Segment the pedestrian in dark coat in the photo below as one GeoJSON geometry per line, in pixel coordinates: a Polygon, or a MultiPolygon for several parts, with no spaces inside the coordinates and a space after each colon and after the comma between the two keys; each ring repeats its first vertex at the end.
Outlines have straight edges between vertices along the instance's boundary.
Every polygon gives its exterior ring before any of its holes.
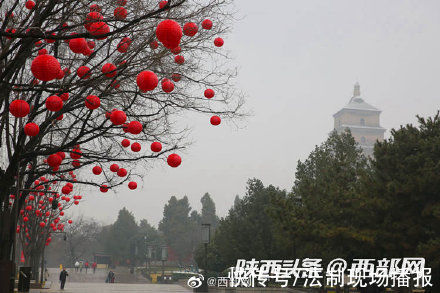
{"type": "Polygon", "coordinates": [[[63,268],[63,269],[60,273],[59,279],[61,284],[60,287],[61,290],[64,290],[64,286],[65,286],[66,279],[68,275],[67,271],[63,268]]]}

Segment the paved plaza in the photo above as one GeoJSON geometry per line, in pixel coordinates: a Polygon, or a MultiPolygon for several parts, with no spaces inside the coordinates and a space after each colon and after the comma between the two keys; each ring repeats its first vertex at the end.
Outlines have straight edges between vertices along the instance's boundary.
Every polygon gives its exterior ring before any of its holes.
{"type": "Polygon", "coordinates": [[[45,289],[31,290],[31,293],[38,293],[42,292],[49,293],[57,292],[72,293],[111,293],[133,292],[137,293],[150,292],[193,292],[179,285],[165,284],[126,284],[116,283],[112,284],[104,283],[85,283],[67,282],[64,290],[59,290],[59,283],[54,283],[51,289],[45,289]]]}

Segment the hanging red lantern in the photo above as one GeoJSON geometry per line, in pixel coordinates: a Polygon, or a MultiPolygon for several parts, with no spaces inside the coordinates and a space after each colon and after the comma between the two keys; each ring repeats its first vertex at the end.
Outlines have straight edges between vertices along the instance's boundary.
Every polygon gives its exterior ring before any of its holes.
{"type": "Polygon", "coordinates": [[[89,8],[91,12],[95,11],[97,12],[101,12],[101,7],[97,4],[92,4],[89,8]]]}
{"type": "Polygon", "coordinates": [[[40,222],[39,225],[42,229],[43,228],[46,226],[45,222],[40,222]]]}
{"type": "Polygon", "coordinates": [[[181,51],[182,51],[180,46],[177,46],[177,47],[171,50],[171,52],[175,55],[177,55],[181,53],[181,51]]]}
{"type": "Polygon", "coordinates": [[[30,0],[28,0],[27,2],[26,0],[25,6],[27,9],[32,10],[34,7],[35,6],[35,2],[30,0]]]}
{"type": "Polygon", "coordinates": [[[168,165],[174,168],[178,167],[181,164],[182,160],[180,156],[174,153],[168,156],[167,161],[168,165]]]}
{"type": "Polygon", "coordinates": [[[27,123],[24,127],[24,132],[27,136],[31,136],[32,137],[38,135],[39,131],[39,126],[37,124],[33,123],[27,123]]]}
{"type": "Polygon", "coordinates": [[[141,149],[141,145],[138,143],[136,142],[131,145],[131,150],[134,152],[139,152],[141,149]]]}
{"type": "Polygon", "coordinates": [[[68,220],[68,223],[71,224],[74,222],[72,220],[68,220]]]}
{"type": "Polygon", "coordinates": [[[85,66],[80,66],[77,70],[77,74],[79,78],[83,79],[87,79],[91,77],[91,72],[89,67],[85,66]]]}
{"type": "Polygon", "coordinates": [[[159,142],[154,142],[150,145],[152,146],[150,147],[153,152],[160,152],[162,149],[162,144],[159,142]]]}
{"type": "Polygon", "coordinates": [[[95,42],[93,41],[87,41],[87,46],[88,44],[89,49],[94,49],[95,45],[95,42]]]}
{"type": "MultiPolygon", "coordinates": [[[[71,153],[70,151],[70,156],[72,159],[76,159],[76,160],[81,158],[82,154],[82,151],[81,150],[76,148],[77,149],[72,149],[71,153]]],[[[68,183],[69,185],[72,183],[68,183]]]]}
{"type": "Polygon", "coordinates": [[[98,39],[105,39],[106,37],[101,36],[104,35],[110,32],[110,28],[109,27],[105,22],[95,22],[90,25],[89,33],[95,36],[100,37],[102,37],[98,39]]]}
{"type": "Polygon", "coordinates": [[[162,1],[160,1],[159,6],[160,9],[162,9],[167,5],[168,1],[164,0],[162,1]]]}
{"type": "Polygon", "coordinates": [[[215,46],[218,47],[222,47],[224,43],[224,40],[221,38],[216,38],[214,41],[215,46]]]}
{"type": "Polygon", "coordinates": [[[133,181],[129,182],[128,185],[129,189],[133,190],[137,188],[137,183],[133,181]]]}
{"type": "Polygon", "coordinates": [[[152,41],[150,44],[150,48],[153,49],[153,50],[158,48],[158,43],[155,39],[155,41],[152,41]]]}
{"type": "Polygon", "coordinates": [[[142,131],[143,127],[141,123],[137,121],[133,121],[129,123],[127,127],[128,132],[132,134],[138,134],[142,131]]]}
{"type": "Polygon", "coordinates": [[[116,9],[115,7],[114,13],[114,17],[119,20],[124,20],[126,18],[127,14],[128,14],[126,9],[123,7],[117,7],[116,9]]]}
{"type": "Polygon", "coordinates": [[[184,63],[185,60],[183,56],[181,55],[177,55],[176,57],[175,55],[175,59],[174,57],[176,63],[180,65],[184,63]]]}
{"type": "Polygon", "coordinates": [[[125,6],[127,4],[127,0],[117,0],[117,4],[121,6],[125,6]]]}
{"type": "Polygon", "coordinates": [[[65,154],[64,152],[57,152],[56,154],[61,157],[62,160],[64,160],[66,155],[65,154]]]}
{"type": "Polygon", "coordinates": [[[69,47],[71,50],[73,52],[77,54],[82,54],[88,50],[89,50],[89,48],[87,42],[84,38],[74,38],[76,39],[71,39],[69,42],[69,47]]]}
{"type": "Polygon", "coordinates": [[[95,22],[98,22],[103,19],[103,16],[98,12],[95,11],[88,13],[86,17],[84,26],[89,32],[91,24],[95,22]]]}
{"type": "Polygon", "coordinates": [[[176,21],[167,19],[169,20],[164,20],[159,23],[156,29],[156,36],[157,38],[166,48],[171,49],[175,48],[175,47],[179,46],[182,35],[182,29],[181,27],[176,21]]]}
{"type": "Polygon", "coordinates": [[[110,170],[113,172],[117,172],[119,170],[119,166],[117,164],[113,164],[110,166],[110,170]]]}
{"type": "Polygon", "coordinates": [[[60,95],[59,96],[63,102],[67,101],[69,98],[69,93],[63,93],[60,95]]]}
{"type": "Polygon", "coordinates": [[[55,168],[53,167],[58,167],[62,162],[62,158],[56,154],[50,154],[47,159],[47,163],[50,167],[55,168]]]}
{"type": "Polygon", "coordinates": [[[101,192],[106,193],[108,190],[109,189],[107,185],[101,185],[100,190],[101,192]]]}
{"type": "Polygon", "coordinates": [[[23,100],[18,99],[13,101],[12,101],[9,106],[9,112],[14,116],[18,118],[24,117],[28,115],[30,111],[30,107],[28,103],[27,102],[23,100]]]}
{"type": "Polygon", "coordinates": [[[207,19],[205,19],[202,23],[202,25],[203,29],[210,30],[212,28],[213,24],[211,20],[207,19]]]}
{"type": "Polygon", "coordinates": [[[137,84],[140,89],[140,90],[144,92],[153,90],[157,87],[158,83],[158,78],[156,74],[154,72],[150,71],[143,71],[138,74],[137,79],[137,84]]]}
{"type": "Polygon", "coordinates": [[[171,79],[175,82],[179,82],[181,79],[181,75],[177,73],[173,73],[171,78],[173,78],[171,79]]]}
{"type": "Polygon", "coordinates": [[[47,109],[50,111],[55,112],[60,111],[63,107],[63,102],[61,98],[57,96],[53,95],[54,96],[49,96],[46,100],[45,104],[47,109]]]}
{"type": "Polygon", "coordinates": [[[174,89],[174,83],[171,82],[171,81],[167,81],[163,83],[162,84],[162,88],[164,92],[169,93],[173,91],[174,89]]]}
{"type": "Polygon", "coordinates": [[[120,177],[125,177],[127,174],[127,170],[123,168],[121,168],[117,171],[117,175],[120,177]]]}
{"type": "MultiPolygon", "coordinates": [[[[54,43],[56,40],[55,39],[47,38],[45,39],[46,43],[54,43]]],[[[49,36],[56,36],[56,34],[54,33],[50,33],[49,36]]]]}
{"type": "Polygon", "coordinates": [[[219,116],[215,116],[215,115],[210,118],[210,123],[215,126],[219,125],[221,122],[221,118],[219,116]]]}
{"type": "Polygon", "coordinates": [[[63,119],[63,114],[62,114],[55,119],[59,121],[63,119]]]}
{"type": "Polygon", "coordinates": [[[100,105],[100,101],[99,97],[98,97],[94,95],[89,95],[85,100],[85,105],[88,109],[92,110],[97,109],[100,105]]]}
{"type": "Polygon", "coordinates": [[[38,51],[38,55],[44,55],[48,53],[47,49],[43,49],[45,48],[41,49],[38,51]]]}
{"type": "Polygon", "coordinates": [[[31,71],[34,77],[42,81],[50,81],[56,78],[61,67],[57,59],[50,55],[46,54],[44,55],[40,55],[35,58],[32,62],[31,67],[31,71]]]}
{"type": "Polygon", "coordinates": [[[115,125],[121,125],[125,122],[127,118],[125,112],[118,110],[111,112],[110,118],[111,122],[115,125]]]}
{"type": "Polygon", "coordinates": [[[188,22],[190,23],[186,23],[183,28],[183,33],[187,36],[193,37],[191,36],[193,36],[198,32],[198,28],[197,24],[193,22],[188,22]]]}
{"type": "Polygon", "coordinates": [[[204,92],[204,96],[209,99],[213,98],[215,94],[214,90],[210,89],[206,89],[204,92]]]}
{"type": "Polygon", "coordinates": [[[117,72],[116,70],[117,68],[114,64],[110,63],[105,63],[107,64],[103,65],[102,70],[101,70],[104,75],[105,73],[105,76],[111,78],[115,76],[116,76],[117,72]]]}
{"type": "Polygon", "coordinates": [[[79,168],[80,166],[81,165],[79,160],[73,160],[72,162],[72,166],[76,168],[79,168]]]}
{"type": "Polygon", "coordinates": [[[75,200],[74,203],[76,205],[80,204],[79,203],[79,201],[75,200]]]}
{"type": "Polygon", "coordinates": [[[118,44],[117,46],[117,50],[122,53],[128,52],[127,51],[131,43],[131,39],[128,37],[124,37],[118,44]]]}
{"type": "Polygon", "coordinates": [[[92,171],[94,175],[100,175],[102,172],[102,168],[100,166],[97,166],[93,167],[92,171]]]}
{"type": "Polygon", "coordinates": [[[129,146],[130,146],[130,141],[127,139],[123,139],[121,143],[121,145],[125,148],[129,146]]]}

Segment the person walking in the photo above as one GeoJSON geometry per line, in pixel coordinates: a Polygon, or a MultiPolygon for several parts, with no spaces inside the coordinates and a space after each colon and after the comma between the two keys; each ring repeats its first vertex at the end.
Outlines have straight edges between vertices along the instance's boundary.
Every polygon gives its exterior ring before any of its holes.
{"type": "Polygon", "coordinates": [[[93,273],[94,275],[96,270],[97,265],[96,261],[95,263],[94,261],[92,265],[93,273]]]}
{"type": "Polygon", "coordinates": [[[87,275],[87,271],[89,267],[89,264],[86,260],[85,267],[86,273],[87,275]]]}
{"type": "Polygon", "coordinates": [[[64,290],[64,288],[67,276],[68,276],[68,272],[63,268],[63,269],[60,273],[59,279],[61,284],[60,285],[60,289],[63,290],[64,290]]]}
{"type": "Polygon", "coordinates": [[[75,272],[78,272],[79,266],[80,265],[78,261],[76,261],[74,265],[75,267],[75,272]]]}

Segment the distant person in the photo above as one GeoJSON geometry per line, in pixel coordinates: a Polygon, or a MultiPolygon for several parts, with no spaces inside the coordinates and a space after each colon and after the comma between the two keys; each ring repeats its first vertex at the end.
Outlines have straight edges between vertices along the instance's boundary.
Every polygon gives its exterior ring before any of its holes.
{"type": "Polygon", "coordinates": [[[87,261],[85,264],[86,275],[87,273],[87,271],[89,267],[89,263],[87,261]]]}
{"type": "Polygon", "coordinates": [[[63,290],[64,290],[64,286],[65,286],[66,279],[68,275],[67,271],[63,268],[63,269],[60,273],[59,279],[61,284],[60,285],[60,289],[63,290]]]}
{"type": "Polygon", "coordinates": [[[84,264],[82,260],[80,263],[80,274],[82,272],[83,266],[84,264]]]}
{"type": "Polygon", "coordinates": [[[75,272],[79,272],[78,271],[80,265],[78,261],[76,261],[74,265],[75,267],[75,272]]]}
{"type": "Polygon", "coordinates": [[[44,277],[45,282],[47,282],[47,281],[49,277],[49,273],[47,268],[45,268],[44,277]]]}
{"type": "Polygon", "coordinates": [[[115,274],[112,270],[111,272],[111,283],[114,283],[115,281],[115,274]]]}
{"type": "Polygon", "coordinates": [[[94,261],[92,265],[93,273],[94,275],[96,270],[97,265],[96,261],[95,263],[94,261]]]}

